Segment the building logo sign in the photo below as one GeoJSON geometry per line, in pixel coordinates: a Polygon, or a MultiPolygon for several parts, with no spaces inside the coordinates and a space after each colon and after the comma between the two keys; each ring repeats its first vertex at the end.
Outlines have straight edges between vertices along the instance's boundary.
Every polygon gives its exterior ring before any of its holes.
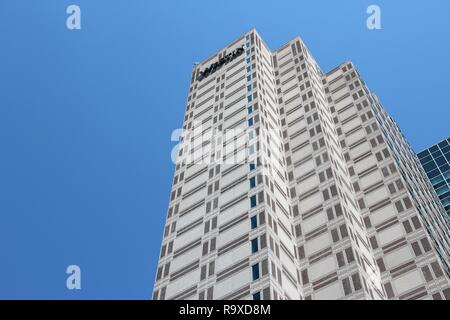
{"type": "Polygon", "coordinates": [[[200,72],[197,78],[198,81],[201,81],[218,70],[224,65],[227,64],[235,59],[241,55],[244,51],[244,46],[243,46],[236,49],[232,52],[221,58],[216,62],[212,64],[207,68],[203,71],[200,72]]]}

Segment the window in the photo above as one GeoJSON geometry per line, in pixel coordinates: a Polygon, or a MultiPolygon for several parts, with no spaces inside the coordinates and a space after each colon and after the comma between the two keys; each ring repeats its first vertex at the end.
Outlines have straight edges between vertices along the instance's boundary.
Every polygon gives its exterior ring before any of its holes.
{"type": "Polygon", "coordinates": [[[421,228],[421,224],[419,220],[418,216],[413,216],[411,219],[412,222],[414,227],[416,230],[421,228]]]}
{"type": "Polygon", "coordinates": [[[433,179],[431,179],[432,184],[434,185],[438,184],[444,180],[442,176],[439,176],[433,179]]]}
{"type": "Polygon", "coordinates": [[[435,146],[434,146],[429,149],[433,156],[434,154],[436,158],[440,153],[440,151],[437,145],[435,146]]]}
{"type": "Polygon", "coordinates": [[[400,213],[404,211],[404,208],[401,202],[399,201],[398,200],[395,204],[396,207],[398,212],[400,213]]]}
{"type": "Polygon", "coordinates": [[[250,188],[255,188],[256,186],[256,177],[252,177],[251,179],[250,177],[250,188]]]}
{"type": "Polygon", "coordinates": [[[261,297],[260,292],[257,292],[253,294],[253,300],[261,300],[261,297]]]}
{"type": "Polygon", "coordinates": [[[354,274],[352,277],[353,284],[355,291],[361,290],[362,288],[361,282],[360,278],[358,274],[354,274]]]}
{"type": "Polygon", "coordinates": [[[251,155],[255,153],[255,145],[252,145],[248,147],[249,156],[250,155],[251,155]]]}
{"type": "Polygon", "coordinates": [[[444,172],[444,178],[446,179],[450,179],[450,171],[446,171],[448,172],[444,172]]]}
{"type": "Polygon", "coordinates": [[[431,274],[430,269],[429,270],[428,266],[425,266],[421,268],[424,275],[426,281],[429,282],[433,280],[433,278],[431,274]]]}
{"type": "Polygon", "coordinates": [[[433,262],[431,265],[433,271],[437,279],[438,278],[439,278],[443,276],[443,273],[438,263],[439,262],[433,262]]]}
{"type": "Polygon", "coordinates": [[[447,162],[445,158],[441,156],[441,157],[436,158],[435,160],[438,166],[441,166],[446,164],[447,162]]]}
{"type": "Polygon", "coordinates": [[[413,231],[411,225],[408,220],[404,221],[403,224],[404,228],[407,233],[411,233],[413,231]]]}
{"type": "Polygon", "coordinates": [[[251,220],[251,229],[256,229],[258,225],[257,220],[257,216],[252,216],[250,220],[251,220]]]}
{"type": "Polygon", "coordinates": [[[418,243],[416,242],[415,242],[411,244],[415,255],[418,257],[418,256],[422,255],[422,252],[418,243]]]}
{"type": "Polygon", "coordinates": [[[418,154],[418,157],[421,158],[425,157],[429,155],[429,151],[427,150],[424,151],[418,154]]]}
{"type": "Polygon", "coordinates": [[[448,186],[444,186],[442,187],[437,189],[436,192],[438,196],[440,196],[444,194],[445,193],[450,190],[448,186]]]}
{"type": "Polygon", "coordinates": [[[254,122],[253,123],[253,118],[249,118],[251,119],[248,119],[248,125],[249,127],[253,126],[254,122]]]}
{"type": "Polygon", "coordinates": [[[392,183],[388,185],[388,188],[391,194],[392,195],[396,193],[396,190],[394,184],[392,184],[392,183]]]}
{"type": "MultiPolygon", "coordinates": [[[[429,172],[427,172],[428,177],[431,179],[432,179],[440,175],[441,174],[439,170],[437,169],[429,172]]],[[[445,177],[445,174],[444,175],[445,177]]]]}
{"type": "Polygon", "coordinates": [[[413,207],[411,206],[413,206],[411,201],[409,197],[407,197],[403,199],[404,204],[406,209],[409,209],[413,207]]]}
{"type": "Polygon", "coordinates": [[[449,150],[446,154],[445,152],[445,157],[449,163],[450,161],[450,152],[449,150]]]}
{"type": "Polygon", "coordinates": [[[248,102],[250,102],[254,99],[253,98],[251,95],[247,97],[248,102]]]}
{"type": "Polygon", "coordinates": [[[258,238],[254,238],[256,239],[251,240],[251,247],[252,253],[254,253],[258,252],[258,238]]]}
{"type": "Polygon", "coordinates": [[[252,266],[252,280],[254,281],[259,279],[260,277],[259,268],[259,264],[256,264],[252,266]]]}
{"type": "Polygon", "coordinates": [[[420,241],[425,252],[427,252],[431,251],[431,247],[430,244],[426,238],[421,239],[420,241]]]}
{"type": "Polygon", "coordinates": [[[358,204],[361,210],[365,209],[366,207],[365,203],[363,198],[362,198],[358,200],[358,204]]]}
{"type": "Polygon", "coordinates": [[[347,295],[351,294],[352,291],[349,279],[347,278],[342,281],[342,282],[344,290],[344,293],[347,297],[347,295]]]}
{"type": "Polygon", "coordinates": [[[429,172],[435,169],[437,169],[437,167],[435,163],[434,162],[430,162],[424,165],[423,166],[425,170],[425,171],[429,172]]]}
{"type": "Polygon", "coordinates": [[[334,229],[330,231],[332,232],[331,233],[333,241],[334,242],[340,241],[339,240],[339,236],[337,230],[338,229],[334,229]]]}
{"type": "Polygon", "coordinates": [[[249,84],[247,87],[247,92],[251,92],[252,88],[251,84],[250,86],[249,84]]]}
{"type": "Polygon", "coordinates": [[[257,206],[256,195],[252,196],[251,196],[250,200],[250,204],[251,208],[253,208],[257,206]]]}
{"type": "Polygon", "coordinates": [[[249,165],[249,170],[252,171],[256,169],[256,166],[254,162],[250,162],[249,165]]]}
{"type": "Polygon", "coordinates": [[[251,106],[247,108],[248,114],[252,114],[253,112],[253,107],[251,106]]]}
{"type": "Polygon", "coordinates": [[[336,255],[336,257],[338,262],[338,266],[341,267],[345,265],[345,262],[344,257],[342,252],[338,252],[336,255]]]}
{"type": "Polygon", "coordinates": [[[427,163],[431,161],[432,161],[432,157],[430,156],[425,156],[425,157],[420,159],[420,162],[423,164],[427,163]]]}

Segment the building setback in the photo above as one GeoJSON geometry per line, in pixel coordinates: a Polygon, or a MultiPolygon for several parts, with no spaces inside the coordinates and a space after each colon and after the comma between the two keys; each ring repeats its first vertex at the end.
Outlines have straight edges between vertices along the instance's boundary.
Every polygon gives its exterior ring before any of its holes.
{"type": "Polygon", "coordinates": [[[251,30],[203,62],[194,66],[180,144],[153,294],[155,299],[449,299],[449,222],[430,185],[415,154],[392,118],[387,115],[377,98],[366,86],[351,62],[347,62],[324,74],[301,39],[297,37],[272,53],[255,30],[251,30]]]}
{"type": "Polygon", "coordinates": [[[450,138],[449,138],[425,150],[418,155],[421,163],[437,194],[449,217],[450,217],[450,138]]]}

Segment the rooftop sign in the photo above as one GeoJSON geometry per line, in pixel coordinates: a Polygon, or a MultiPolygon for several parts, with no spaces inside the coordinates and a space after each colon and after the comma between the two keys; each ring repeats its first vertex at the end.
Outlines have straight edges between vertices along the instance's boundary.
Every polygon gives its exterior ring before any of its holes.
{"type": "Polygon", "coordinates": [[[199,73],[197,80],[200,81],[212,74],[222,67],[223,65],[227,64],[235,59],[241,55],[244,51],[244,46],[241,46],[230,53],[221,58],[216,62],[212,64],[207,68],[199,73]]]}

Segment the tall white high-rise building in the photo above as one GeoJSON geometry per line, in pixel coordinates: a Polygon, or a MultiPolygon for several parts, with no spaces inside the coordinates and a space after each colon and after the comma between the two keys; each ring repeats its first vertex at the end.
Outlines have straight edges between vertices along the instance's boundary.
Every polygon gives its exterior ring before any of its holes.
{"type": "Polygon", "coordinates": [[[448,217],[438,203],[418,159],[392,118],[387,115],[377,98],[366,86],[351,62],[346,62],[326,74],[322,71],[300,38],[295,38],[277,50],[271,51],[255,30],[251,30],[201,63],[195,65],[192,75],[169,206],[153,293],[155,299],[450,299],[449,273],[449,250],[450,238],[448,217]]]}

